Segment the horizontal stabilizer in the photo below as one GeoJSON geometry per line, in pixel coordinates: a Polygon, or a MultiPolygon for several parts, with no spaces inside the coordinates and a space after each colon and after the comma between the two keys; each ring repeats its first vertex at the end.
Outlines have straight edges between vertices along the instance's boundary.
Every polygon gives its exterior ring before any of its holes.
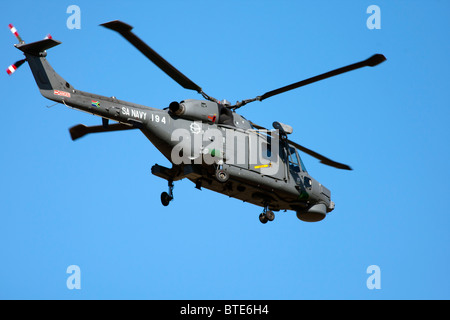
{"type": "Polygon", "coordinates": [[[21,44],[15,45],[16,47],[17,48],[25,53],[30,54],[35,56],[39,56],[40,54],[46,50],[61,44],[61,42],[50,38],[46,39],[27,44],[21,44]]]}
{"type": "Polygon", "coordinates": [[[73,141],[74,141],[90,133],[96,133],[116,131],[121,131],[125,130],[136,129],[136,127],[120,123],[115,123],[117,124],[111,124],[106,126],[106,127],[102,125],[98,126],[92,126],[88,127],[82,124],[77,125],[69,129],[70,134],[73,141]]]}

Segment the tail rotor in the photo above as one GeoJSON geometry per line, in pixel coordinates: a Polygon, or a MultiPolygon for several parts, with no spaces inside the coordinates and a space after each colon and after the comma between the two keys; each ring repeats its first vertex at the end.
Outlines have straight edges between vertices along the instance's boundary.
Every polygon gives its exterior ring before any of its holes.
{"type": "MultiPolygon", "coordinates": [[[[6,71],[8,75],[12,75],[18,68],[26,62],[26,59],[22,59],[22,60],[17,61],[13,64],[9,66],[6,70],[6,71]]],[[[19,42],[19,45],[24,45],[25,43],[23,39],[20,36],[16,28],[11,24],[8,25],[8,26],[12,34],[16,37],[19,42]]],[[[49,39],[53,39],[51,35],[50,34],[46,34],[48,35],[44,38],[44,40],[49,39]]]]}
{"type": "MultiPolygon", "coordinates": [[[[17,61],[13,64],[9,66],[6,70],[6,71],[8,75],[12,75],[20,66],[26,62],[26,59],[22,59],[22,60],[17,61]]],[[[8,25],[8,26],[12,34],[16,37],[19,42],[19,44],[23,44],[25,43],[21,37],[20,36],[16,28],[11,24],[8,25]]]]}

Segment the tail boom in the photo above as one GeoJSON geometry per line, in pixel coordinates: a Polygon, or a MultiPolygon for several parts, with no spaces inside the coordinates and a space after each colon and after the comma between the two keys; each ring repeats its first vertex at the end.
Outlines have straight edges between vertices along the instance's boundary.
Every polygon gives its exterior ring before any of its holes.
{"type": "Polygon", "coordinates": [[[21,50],[24,54],[38,86],[41,94],[48,99],[65,105],[69,107],[95,115],[99,116],[103,118],[124,123],[136,128],[142,127],[149,117],[148,112],[155,109],[144,106],[119,100],[114,97],[109,97],[93,94],[76,89],[57,73],[46,59],[47,54],[46,50],[54,47],[62,43],[51,38],[50,38],[27,44],[23,43],[15,45],[17,49],[21,50]]]}

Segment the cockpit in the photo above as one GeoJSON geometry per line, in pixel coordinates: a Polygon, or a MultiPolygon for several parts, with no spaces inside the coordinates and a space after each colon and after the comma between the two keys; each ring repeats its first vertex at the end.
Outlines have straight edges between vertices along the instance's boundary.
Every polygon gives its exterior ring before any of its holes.
{"type": "Polygon", "coordinates": [[[297,173],[302,172],[307,172],[306,168],[296,148],[289,146],[288,150],[289,152],[288,156],[290,169],[297,173]]]}

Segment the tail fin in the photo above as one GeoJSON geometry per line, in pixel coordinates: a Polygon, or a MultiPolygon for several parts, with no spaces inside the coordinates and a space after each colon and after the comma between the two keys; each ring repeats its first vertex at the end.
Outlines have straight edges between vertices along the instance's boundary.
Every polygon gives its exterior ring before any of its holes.
{"type": "Polygon", "coordinates": [[[15,47],[23,52],[26,58],[26,59],[18,61],[7,69],[7,73],[11,74],[21,65],[26,61],[27,61],[42,95],[47,98],[54,101],[59,102],[71,97],[70,92],[74,92],[74,88],[58,74],[54,70],[45,58],[47,54],[46,50],[61,44],[61,42],[54,40],[49,34],[42,40],[30,43],[25,43],[14,26],[10,23],[9,28],[19,42],[19,44],[15,44],[15,47]]]}
{"type": "Polygon", "coordinates": [[[46,50],[61,44],[61,42],[49,38],[28,44],[22,43],[15,45],[16,48],[24,52],[27,61],[42,95],[47,98],[54,101],[59,102],[69,97],[74,88],[58,74],[54,70],[46,59],[47,54],[46,50]]]}

